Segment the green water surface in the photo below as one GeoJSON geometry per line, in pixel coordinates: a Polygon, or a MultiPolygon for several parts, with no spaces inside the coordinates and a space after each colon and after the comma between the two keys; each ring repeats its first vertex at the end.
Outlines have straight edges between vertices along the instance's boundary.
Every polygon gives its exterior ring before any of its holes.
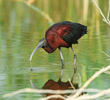
{"type": "MultiPolygon", "coordinates": [[[[60,75],[61,67],[60,55],[58,50],[51,54],[46,53],[42,48],[38,50],[33,57],[32,64],[30,64],[29,59],[31,53],[38,43],[41,38],[45,37],[45,32],[50,26],[49,21],[39,11],[35,11],[34,9],[27,5],[22,2],[18,2],[17,0],[0,0],[0,97],[2,98],[3,95],[20,89],[27,88],[32,88],[30,84],[30,80],[33,80],[33,82],[38,88],[42,88],[46,81],[50,79],[57,81],[60,75]],[[29,71],[31,67],[34,71],[29,71]]],[[[85,3],[84,0],[34,0],[36,1],[32,4],[50,16],[54,23],[67,20],[69,21],[76,22],[86,25],[88,28],[88,34],[84,35],[79,41],[78,45],[72,45],[77,55],[77,63],[78,71],[81,77],[81,81],[80,85],[82,85],[97,71],[103,67],[105,67],[110,64],[110,58],[106,56],[103,52],[106,52],[110,56],[110,26],[105,23],[100,15],[97,11],[91,0],[85,3]]],[[[63,53],[65,61],[65,67],[62,79],[62,81],[68,81],[72,77],[73,69],[73,64],[74,56],[71,48],[67,49],[68,48],[62,48],[63,53]]],[[[105,89],[110,88],[110,75],[104,73],[90,84],[88,88],[105,89]]],[[[39,94],[29,94],[23,93],[12,97],[6,98],[4,100],[36,100],[42,96],[39,94]]],[[[99,4],[101,8],[105,15],[107,15],[108,4],[108,0],[99,0],[99,4]]]]}

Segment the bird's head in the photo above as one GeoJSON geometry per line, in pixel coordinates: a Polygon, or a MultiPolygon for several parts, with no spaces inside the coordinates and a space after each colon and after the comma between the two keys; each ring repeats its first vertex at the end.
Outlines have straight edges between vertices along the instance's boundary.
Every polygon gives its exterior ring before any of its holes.
{"type": "Polygon", "coordinates": [[[39,48],[43,48],[46,52],[51,53],[55,50],[54,49],[50,47],[48,43],[45,38],[42,38],[39,42],[35,49],[33,51],[31,55],[30,56],[30,61],[32,61],[32,58],[34,54],[39,48]]]}

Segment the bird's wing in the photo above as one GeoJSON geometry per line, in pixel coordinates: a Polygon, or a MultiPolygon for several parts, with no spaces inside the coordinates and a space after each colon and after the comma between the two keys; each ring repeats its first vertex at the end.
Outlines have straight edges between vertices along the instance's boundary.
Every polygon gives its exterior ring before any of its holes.
{"type": "Polygon", "coordinates": [[[78,39],[80,39],[83,35],[87,33],[87,27],[83,25],[77,23],[73,23],[72,25],[71,23],[71,31],[67,34],[62,36],[62,39],[68,43],[69,44],[77,44],[78,43],[78,39]]]}
{"type": "Polygon", "coordinates": [[[55,49],[59,47],[60,46],[67,45],[67,44],[62,38],[62,36],[68,34],[70,31],[70,25],[62,24],[63,23],[59,24],[61,23],[57,24],[59,23],[55,24],[48,29],[45,36],[48,43],[51,48],[55,49]]]}

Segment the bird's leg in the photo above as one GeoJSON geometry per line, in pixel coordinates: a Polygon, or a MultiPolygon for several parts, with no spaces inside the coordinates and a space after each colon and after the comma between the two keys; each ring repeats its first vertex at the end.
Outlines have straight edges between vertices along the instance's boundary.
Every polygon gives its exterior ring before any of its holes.
{"type": "Polygon", "coordinates": [[[70,48],[72,49],[74,56],[74,72],[75,74],[77,70],[76,61],[77,56],[76,56],[75,52],[72,47],[70,48]]]}
{"type": "Polygon", "coordinates": [[[64,60],[63,55],[61,49],[62,48],[59,48],[60,54],[62,65],[62,67],[60,79],[61,80],[63,74],[64,66],[64,60]]]}
{"type": "Polygon", "coordinates": [[[76,81],[75,79],[76,79],[76,72],[77,72],[76,59],[77,57],[74,50],[73,49],[71,45],[71,49],[72,49],[74,56],[74,72],[72,77],[71,82],[73,82],[73,80],[76,81]],[[75,79],[74,79],[75,78],[75,79]]]}
{"type": "Polygon", "coordinates": [[[71,82],[79,84],[77,83],[80,81],[81,81],[79,73],[77,71],[76,61],[77,57],[75,53],[75,52],[72,47],[70,48],[72,49],[74,56],[74,72],[72,77],[71,82]]]}

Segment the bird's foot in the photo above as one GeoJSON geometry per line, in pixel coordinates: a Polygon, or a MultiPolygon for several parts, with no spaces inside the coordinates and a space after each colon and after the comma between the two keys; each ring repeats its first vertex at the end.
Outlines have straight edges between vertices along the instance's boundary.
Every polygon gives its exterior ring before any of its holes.
{"type": "Polygon", "coordinates": [[[75,83],[79,84],[77,83],[81,83],[81,78],[78,72],[77,73],[73,73],[73,75],[71,79],[71,82],[75,83]]]}
{"type": "Polygon", "coordinates": [[[62,79],[63,73],[64,70],[62,68],[61,73],[59,79],[60,81],[62,79]]]}

